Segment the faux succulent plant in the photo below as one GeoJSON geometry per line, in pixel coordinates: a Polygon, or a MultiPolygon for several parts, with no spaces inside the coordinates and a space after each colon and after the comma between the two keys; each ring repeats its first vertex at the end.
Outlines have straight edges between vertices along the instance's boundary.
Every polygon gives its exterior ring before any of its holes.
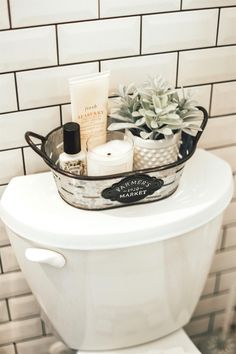
{"type": "Polygon", "coordinates": [[[182,89],[182,96],[177,89],[172,89],[164,79],[160,77],[154,77],[145,82],[143,86],[137,88],[133,83],[128,86],[120,85],[119,90],[119,97],[115,99],[116,106],[111,109],[110,116],[113,122],[109,125],[108,130],[113,131],[111,130],[129,129],[144,139],[158,139],[171,137],[176,132],[180,130],[185,132],[191,135],[195,135],[200,128],[197,122],[201,119],[200,112],[196,106],[197,103],[192,99],[190,94],[182,89]]]}

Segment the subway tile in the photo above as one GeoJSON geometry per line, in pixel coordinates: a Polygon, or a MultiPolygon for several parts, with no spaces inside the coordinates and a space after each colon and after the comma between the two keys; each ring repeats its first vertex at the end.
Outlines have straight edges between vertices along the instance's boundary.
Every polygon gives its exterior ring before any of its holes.
{"type": "Polygon", "coordinates": [[[235,160],[236,152],[236,146],[232,146],[230,147],[226,147],[218,149],[211,150],[212,153],[225,160],[230,164],[233,171],[234,172],[236,172],[236,158],[235,160]]]}
{"type": "MultiPolygon", "coordinates": [[[[7,308],[6,302],[7,301],[3,300],[1,301],[0,302],[0,323],[6,322],[9,321],[8,311],[7,308]]],[[[1,351],[0,353],[1,354],[1,351]]]]}
{"type": "Polygon", "coordinates": [[[0,354],[13,354],[17,353],[15,351],[14,345],[12,344],[9,345],[0,347],[0,354]]]}
{"type": "Polygon", "coordinates": [[[34,152],[31,148],[24,148],[23,150],[25,163],[26,173],[27,174],[39,173],[42,172],[49,171],[50,169],[48,166],[41,157],[34,152]]]}
{"type": "Polygon", "coordinates": [[[8,298],[8,297],[21,295],[25,294],[30,293],[30,290],[28,285],[26,281],[23,276],[22,272],[14,272],[10,273],[2,274],[0,276],[0,299],[8,298]]]}
{"type": "Polygon", "coordinates": [[[3,74],[1,75],[0,76],[0,92],[4,92],[4,95],[0,95],[0,113],[12,111],[17,110],[16,92],[15,87],[14,75],[12,74],[3,74]]]}
{"type": "Polygon", "coordinates": [[[8,11],[8,7],[7,0],[0,0],[0,29],[8,29],[10,27],[8,11]]]}
{"type": "Polygon", "coordinates": [[[170,51],[181,49],[196,48],[210,46],[215,44],[218,14],[218,10],[214,9],[212,10],[194,11],[180,12],[164,14],[143,16],[143,22],[142,26],[143,30],[142,41],[142,53],[146,54],[159,52],[170,51]],[[206,32],[206,26],[208,29],[206,32]]]}
{"type": "Polygon", "coordinates": [[[193,316],[194,318],[200,316],[216,312],[224,309],[226,305],[227,299],[227,294],[219,294],[221,295],[217,295],[210,297],[204,298],[200,300],[197,306],[193,316]]]}
{"type": "Polygon", "coordinates": [[[204,107],[208,112],[209,110],[210,99],[211,89],[211,85],[205,85],[201,86],[196,86],[188,87],[185,91],[190,92],[192,96],[192,99],[196,101],[198,105],[200,105],[204,107]]]}
{"type": "Polygon", "coordinates": [[[131,58],[119,59],[104,61],[101,64],[102,70],[111,70],[110,89],[110,95],[114,94],[117,90],[120,83],[127,84],[133,82],[138,85],[147,79],[150,74],[151,76],[158,75],[162,75],[171,85],[175,86],[176,73],[177,59],[177,53],[171,53],[169,54],[164,54],[145,56],[131,58]]]}
{"type": "Polygon", "coordinates": [[[204,131],[199,142],[199,147],[206,148],[213,148],[236,143],[236,115],[234,116],[229,116],[213,118],[210,118],[204,131]]]}
{"type": "Polygon", "coordinates": [[[54,23],[66,22],[73,21],[77,21],[96,18],[98,17],[98,4],[97,0],[85,0],[87,1],[70,0],[69,3],[65,0],[40,0],[40,2],[37,0],[10,0],[11,5],[11,9],[12,23],[13,27],[30,26],[54,23]]]}
{"type": "Polygon", "coordinates": [[[225,242],[224,246],[225,248],[230,247],[236,247],[236,226],[234,226],[226,228],[225,237],[225,242]]]}
{"type": "Polygon", "coordinates": [[[209,317],[210,316],[199,319],[192,320],[188,325],[184,328],[189,336],[198,335],[202,333],[207,332],[209,324],[209,317]]]}
{"type": "Polygon", "coordinates": [[[13,250],[11,246],[6,246],[8,247],[4,247],[0,248],[0,252],[2,263],[2,265],[4,273],[12,271],[19,270],[19,266],[13,250]]]}
{"type": "Polygon", "coordinates": [[[27,69],[46,66],[55,65],[57,64],[56,42],[55,37],[55,29],[52,25],[47,27],[43,27],[6,31],[0,32],[0,50],[1,54],[0,59],[0,72],[4,72],[16,70],[27,69]]]}
{"type": "Polygon", "coordinates": [[[19,266],[15,255],[13,250],[11,246],[5,246],[7,247],[2,247],[0,250],[2,264],[3,270],[4,273],[12,271],[19,270],[19,266]]]}
{"type": "Polygon", "coordinates": [[[180,0],[161,0],[157,1],[153,0],[145,0],[147,1],[139,0],[131,0],[127,1],[125,0],[119,0],[119,2],[116,0],[100,0],[100,16],[103,17],[122,16],[139,14],[148,13],[159,12],[179,10],[180,8],[180,0]]]}
{"type": "Polygon", "coordinates": [[[110,58],[122,56],[129,56],[139,54],[140,37],[139,33],[140,23],[139,17],[133,17],[129,18],[124,18],[84,22],[73,24],[59,25],[58,28],[59,53],[60,63],[62,64],[79,62],[110,58]]]}
{"type": "Polygon", "coordinates": [[[233,113],[236,113],[236,103],[235,99],[236,95],[236,82],[227,82],[229,83],[225,83],[217,84],[213,85],[213,89],[212,104],[211,114],[212,116],[217,115],[221,115],[233,113]]]}
{"type": "Polygon", "coordinates": [[[5,226],[2,221],[0,217],[0,246],[5,246],[9,244],[9,242],[10,244],[9,239],[6,232],[5,226]]]}
{"type": "Polygon", "coordinates": [[[12,178],[19,175],[24,175],[23,164],[21,150],[17,149],[19,150],[14,150],[4,151],[0,152],[0,166],[4,166],[4,168],[1,168],[0,173],[0,184],[8,183],[10,180],[12,178]]]}
{"type": "MultiPolygon", "coordinates": [[[[225,312],[217,314],[216,313],[213,325],[213,330],[216,331],[220,329],[220,328],[222,329],[225,319],[225,312]]],[[[231,319],[233,319],[234,315],[235,314],[231,312],[231,319]]]]}
{"type": "Polygon", "coordinates": [[[66,105],[62,105],[62,120],[63,124],[64,124],[71,121],[72,120],[71,105],[72,104],[68,104],[66,105]]]}
{"type": "Polygon", "coordinates": [[[204,341],[208,338],[209,334],[209,331],[206,331],[206,332],[200,335],[196,335],[191,337],[192,342],[193,342],[198,349],[200,348],[203,342],[206,342],[204,341]]]}
{"type": "Polygon", "coordinates": [[[236,68],[235,64],[236,58],[236,46],[232,46],[228,47],[222,47],[189,51],[180,52],[179,63],[179,70],[178,85],[180,86],[202,84],[212,82],[216,82],[223,81],[232,80],[236,79],[236,68]]]}
{"type": "Polygon", "coordinates": [[[214,257],[213,264],[212,262],[211,272],[219,272],[225,270],[231,269],[236,267],[236,250],[224,250],[224,251],[217,253],[214,257]]]}
{"type": "Polygon", "coordinates": [[[51,336],[46,336],[48,337],[44,337],[32,340],[19,343],[17,343],[17,353],[20,354],[34,354],[32,353],[39,354],[43,354],[48,353],[48,351],[50,347],[53,343],[57,341],[55,337],[51,336]]]}
{"type": "Polygon", "coordinates": [[[229,224],[234,223],[236,222],[236,202],[234,201],[230,203],[226,210],[224,214],[223,223],[225,225],[229,224]]]}
{"type": "Polygon", "coordinates": [[[25,296],[12,298],[8,300],[10,312],[12,320],[17,320],[32,316],[39,315],[40,311],[39,305],[38,304],[34,296],[32,295],[29,295],[25,296]]]}
{"type": "MultiPolygon", "coordinates": [[[[49,108],[41,109],[25,111],[13,113],[5,114],[0,117],[0,149],[5,149],[23,146],[28,145],[24,137],[26,131],[33,131],[37,133],[42,135],[46,135],[50,131],[60,125],[60,112],[59,107],[51,107],[49,108]],[[10,134],[6,134],[7,131],[11,132],[10,134]]],[[[39,143],[42,141],[38,140],[37,142],[39,143]]]]}
{"type": "Polygon", "coordinates": [[[12,321],[1,325],[0,328],[0,345],[20,341],[34,337],[40,336],[42,335],[42,331],[41,320],[38,318],[32,318],[34,319],[29,319],[22,321],[12,321]]]}
{"type": "Polygon", "coordinates": [[[234,8],[225,8],[221,10],[220,19],[219,30],[218,39],[218,43],[219,45],[232,44],[236,43],[236,7],[234,8]]]}
{"type": "Polygon", "coordinates": [[[220,276],[219,291],[224,291],[230,289],[233,283],[235,282],[236,278],[236,270],[233,270],[235,271],[224,273],[223,272],[220,276]]]}
{"type": "Polygon", "coordinates": [[[52,68],[43,69],[17,73],[18,92],[19,94],[20,108],[31,108],[70,102],[69,89],[69,84],[68,79],[75,76],[93,73],[98,71],[98,63],[86,63],[84,64],[74,65],[52,68]]]}
{"type": "Polygon", "coordinates": [[[0,200],[6,188],[6,186],[0,186],[0,200]]]}
{"type": "Polygon", "coordinates": [[[183,0],[182,8],[184,9],[203,8],[207,8],[221,6],[227,6],[236,5],[236,0],[183,0]]]}
{"type": "Polygon", "coordinates": [[[202,294],[203,295],[205,296],[206,295],[212,294],[214,292],[216,280],[216,276],[214,275],[210,275],[212,276],[209,276],[207,280],[203,291],[202,294]]]}

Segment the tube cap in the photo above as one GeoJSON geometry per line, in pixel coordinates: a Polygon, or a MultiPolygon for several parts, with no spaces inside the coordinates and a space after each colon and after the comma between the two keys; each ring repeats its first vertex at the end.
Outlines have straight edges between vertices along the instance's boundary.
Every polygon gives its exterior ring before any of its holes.
{"type": "Polygon", "coordinates": [[[80,126],[78,123],[72,122],[70,122],[63,125],[63,134],[64,148],[64,152],[70,154],[75,154],[80,152],[81,151],[80,132],[80,126]]]}

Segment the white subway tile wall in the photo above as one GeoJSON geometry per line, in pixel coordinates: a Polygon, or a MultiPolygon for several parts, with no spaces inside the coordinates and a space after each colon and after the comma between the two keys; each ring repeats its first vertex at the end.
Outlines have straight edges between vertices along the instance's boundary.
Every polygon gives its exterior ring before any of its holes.
{"type": "Polygon", "coordinates": [[[213,46],[215,43],[215,35],[217,26],[218,12],[217,8],[212,10],[208,10],[188,12],[181,12],[144,16],[143,19],[142,46],[142,53],[144,54],[177,50],[182,49],[204,47],[213,46]],[[208,31],[205,30],[207,26],[208,31]]]}
{"type": "Polygon", "coordinates": [[[0,92],[4,92],[4,95],[0,95],[0,113],[6,112],[13,111],[17,110],[17,100],[16,96],[15,83],[14,74],[4,74],[0,76],[0,92]]]}
{"type": "Polygon", "coordinates": [[[219,45],[230,44],[235,44],[236,42],[236,8],[225,8],[221,10],[220,19],[220,23],[218,39],[218,43],[219,45]]]}
{"type": "Polygon", "coordinates": [[[212,105],[211,114],[212,116],[228,114],[235,113],[236,111],[236,99],[235,101],[236,93],[236,82],[226,82],[228,83],[214,84],[213,87],[212,105]]]}
{"type": "Polygon", "coordinates": [[[2,263],[2,267],[4,272],[8,272],[12,271],[19,270],[19,266],[12,248],[11,246],[6,246],[8,247],[2,247],[0,250],[1,259],[2,263]]]}
{"type": "Polygon", "coordinates": [[[228,6],[235,5],[236,7],[236,1],[234,0],[183,0],[182,7],[184,9],[188,9],[193,8],[195,9],[200,8],[204,8],[222,6],[228,6]]]}
{"type": "Polygon", "coordinates": [[[152,0],[145,0],[147,1],[139,0],[128,0],[130,1],[122,0],[119,1],[115,0],[100,0],[100,13],[101,17],[106,17],[125,16],[130,15],[150,13],[170,11],[179,10],[180,8],[180,0],[158,0],[160,1],[152,0]]]}
{"type": "Polygon", "coordinates": [[[103,61],[101,63],[101,70],[111,70],[110,93],[111,95],[115,93],[117,94],[117,89],[121,81],[122,76],[122,83],[127,84],[133,81],[135,84],[139,84],[145,80],[148,76],[156,72],[166,78],[170,83],[170,84],[175,85],[176,78],[177,58],[177,53],[168,53],[170,54],[165,54],[145,56],[140,56],[128,58],[119,59],[103,61]]]}
{"type": "Polygon", "coordinates": [[[15,349],[13,344],[10,345],[5,346],[1,346],[0,349],[0,354],[15,354],[15,349]]]}
{"type": "Polygon", "coordinates": [[[94,19],[98,17],[98,4],[97,0],[85,0],[87,1],[69,0],[69,4],[67,0],[40,0],[40,2],[37,0],[10,0],[11,6],[12,26],[15,27],[33,26],[38,25],[64,22],[77,21],[83,20],[94,19]]]}
{"type": "Polygon", "coordinates": [[[99,21],[83,22],[74,24],[58,25],[59,58],[60,64],[64,64],[77,62],[92,61],[99,59],[113,58],[115,57],[136,55],[139,54],[140,48],[140,18],[137,17],[101,20],[99,21]]]}
{"type": "Polygon", "coordinates": [[[46,26],[44,27],[40,27],[17,30],[5,31],[0,32],[0,50],[1,54],[0,59],[0,72],[7,72],[24,69],[48,66],[57,65],[56,39],[55,26],[46,26]]]}
{"type": "Polygon", "coordinates": [[[38,315],[40,311],[39,306],[34,296],[32,295],[26,295],[28,296],[17,297],[9,299],[8,302],[12,320],[17,320],[29,317],[29,316],[38,315]]]}
{"type": "Polygon", "coordinates": [[[80,75],[93,73],[98,71],[98,62],[88,63],[64,66],[60,66],[52,68],[25,71],[16,73],[18,88],[18,92],[20,109],[36,108],[45,106],[56,105],[69,102],[69,87],[68,82],[69,78],[80,75]]]}
{"type": "MultiPolygon", "coordinates": [[[[236,0],[89,0],[85,1],[67,0],[0,0],[0,184],[0,197],[12,177],[45,171],[49,168],[27,145],[24,139],[24,131],[31,130],[43,135],[62,123],[71,120],[71,112],[68,81],[70,77],[111,69],[110,96],[114,95],[120,83],[134,82],[139,84],[149,75],[160,74],[166,78],[170,84],[179,88],[183,85],[191,90],[195,99],[210,112],[211,117],[200,143],[200,147],[207,149],[229,162],[232,167],[236,186],[236,65],[236,0]]],[[[55,340],[39,318],[39,307],[19,267],[2,222],[0,223],[0,354],[44,354],[55,340]]],[[[229,289],[236,276],[236,193],[224,216],[223,225],[211,270],[192,320],[186,327],[187,332],[192,336],[197,344],[207,332],[222,325],[229,289]]]]}
{"type": "Polygon", "coordinates": [[[8,29],[10,26],[8,11],[8,5],[7,0],[0,0],[0,29],[8,29]]]}

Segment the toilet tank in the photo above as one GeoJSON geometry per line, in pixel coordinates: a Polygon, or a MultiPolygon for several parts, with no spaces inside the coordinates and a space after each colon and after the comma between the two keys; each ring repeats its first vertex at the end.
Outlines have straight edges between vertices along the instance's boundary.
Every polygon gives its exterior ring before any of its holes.
{"type": "Polygon", "coordinates": [[[23,272],[41,307],[42,312],[62,339],[70,348],[84,350],[108,350],[136,345],[160,338],[182,327],[189,321],[201,294],[213,257],[222,220],[222,215],[232,196],[232,178],[231,171],[227,163],[211,154],[199,149],[185,168],[179,188],[173,196],[159,202],[106,211],[82,211],[65,204],[58,195],[51,173],[14,178],[5,191],[1,203],[1,216],[6,225],[10,239],[23,272]]]}

